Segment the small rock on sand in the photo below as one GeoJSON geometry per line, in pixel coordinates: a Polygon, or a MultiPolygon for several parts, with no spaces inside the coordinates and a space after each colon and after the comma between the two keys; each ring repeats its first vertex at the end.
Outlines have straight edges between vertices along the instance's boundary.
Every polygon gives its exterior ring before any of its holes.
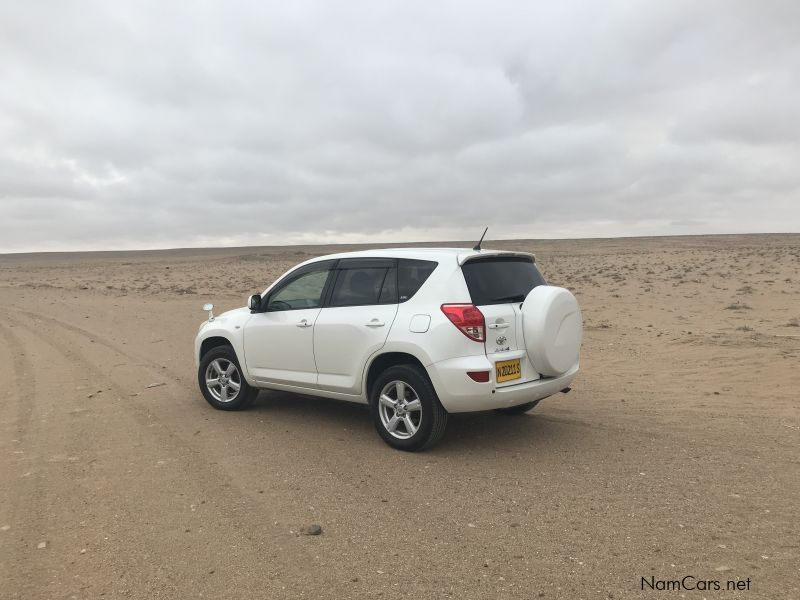
{"type": "Polygon", "coordinates": [[[314,536],[322,534],[322,527],[318,524],[311,524],[301,530],[304,535],[314,536]]]}
{"type": "Polygon", "coordinates": [[[37,547],[38,549],[42,549],[46,548],[47,544],[47,542],[45,541],[41,541],[43,542],[38,543],[37,547]]]}

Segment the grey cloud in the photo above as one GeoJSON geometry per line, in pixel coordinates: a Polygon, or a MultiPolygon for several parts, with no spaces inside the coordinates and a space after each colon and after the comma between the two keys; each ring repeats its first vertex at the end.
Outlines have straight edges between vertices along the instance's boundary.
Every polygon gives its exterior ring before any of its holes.
{"type": "Polygon", "coordinates": [[[224,6],[209,2],[97,2],[7,3],[0,8],[0,159],[0,251],[156,247],[196,245],[463,238],[491,223],[490,237],[548,237],[749,231],[798,231],[800,223],[800,113],[800,4],[789,2],[680,2],[543,3],[401,3],[248,2],[224,6]]]}

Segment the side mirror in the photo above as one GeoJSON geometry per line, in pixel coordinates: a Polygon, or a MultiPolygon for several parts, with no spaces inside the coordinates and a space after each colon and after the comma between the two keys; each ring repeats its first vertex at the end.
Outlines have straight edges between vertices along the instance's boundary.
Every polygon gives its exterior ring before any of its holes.
{"type": "Polygon", "coordinates": [[[262,301],[261,295],[255,294],[250,297],[249,302],[249,309],[252,311],[257,312],[261,311],[261,299],[262,301]]]}
{"type": "Polygon", "coordinates": [[[208,320],[213,322],[214,318],[213,311],[214,305],[210,303],[207,303],[203,305],[203,310],[208,312],[208,320]]]}

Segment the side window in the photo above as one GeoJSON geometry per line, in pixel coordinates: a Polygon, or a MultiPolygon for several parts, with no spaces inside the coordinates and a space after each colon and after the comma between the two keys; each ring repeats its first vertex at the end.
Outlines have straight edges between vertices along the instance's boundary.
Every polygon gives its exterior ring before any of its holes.
{"type": "Polygon", "coordinates": [[[385,304],[396,302],[395,263],[394,259],[345,259],[340,261],[336,281],[333,288],[329,305],[335,307],[385,304]]]}
{"type": "Polygon", "coordinates": [[[303,273],[270,296],[267,311],[274,311],[293,310],[321,307],[323,293],[327,279],[330,273],[329,269],[303,273]]]}
{"type": "Polygon", "coordinates": [[[360,269],[348,269],[340,271],[332,294],[330,306],[338,306],[374,305],[378,303],[379,296],[388,268],[362,268],[360,269]]]}
{"type": "Polygon", "coordinates": [[[438,263],[432,261],[405,259],[400,259],[398,265],[398,284],[399,302],[404,302],[413,297],[438,265],[438,263]]]}
{"type": "Polygon", "coordinates": [[[397,268],[393,268],[389,269],[384,280],[379,299],[379,304],[394,304],[398,303],[397,284],[397,268]]]}

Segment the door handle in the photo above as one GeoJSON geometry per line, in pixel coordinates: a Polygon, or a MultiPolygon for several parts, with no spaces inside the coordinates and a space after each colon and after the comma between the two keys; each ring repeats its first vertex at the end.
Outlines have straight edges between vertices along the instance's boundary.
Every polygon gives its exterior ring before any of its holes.
{"type": "Polygon", "coordinates": [[[309,323],[307,319],[302,319],[301,321],[297,323],[297,327],[304,328],[311,327],[312,325],[313,324],[309,323]]]}
{"type": "Polygon", "coordinates": [[[510,325],[509,323],[493,323],[486,326],[490,329],[505,329],[511,326],[510,325]]]}
{"type": "Polygon", "coordinates": [[[371,321],[365,324],[365,326],[370,327],[382,327],[386,324],[382,321],[377,320],[379,319],[372,319],[371,321]]]}

